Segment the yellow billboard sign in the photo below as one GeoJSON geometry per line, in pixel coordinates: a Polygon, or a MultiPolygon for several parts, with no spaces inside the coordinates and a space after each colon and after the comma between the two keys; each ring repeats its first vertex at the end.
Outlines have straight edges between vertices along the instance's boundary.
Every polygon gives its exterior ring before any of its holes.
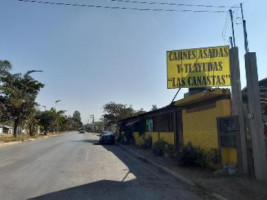
{"type": "Polygon", "coordinates": [[[167,85],[168,89],[179,88],[192,88],[204,87],[227,86],[231,86],[230,71],[229,50],[229,46],[217,46],[219,47],[198,48],[181,50],[167,51],[167,85]]]}

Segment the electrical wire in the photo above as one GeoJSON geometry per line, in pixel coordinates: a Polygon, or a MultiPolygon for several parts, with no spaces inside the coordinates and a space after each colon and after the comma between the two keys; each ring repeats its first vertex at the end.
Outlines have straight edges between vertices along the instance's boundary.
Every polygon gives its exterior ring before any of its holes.
{"type": "MultiPolygon", "coordinates": [[[[193,7],[197,7],[214,8],[233,8],[233,6],[217,5],[213,5],[197,4],[188,4],[172,2],[153,2],[145,1],[129,0],[105,0],[108,1],[122,3],[127,3],[138,4],[142,4],[157,5],[161,5],[176,6],[180,6],[193,7]]],[[[234,7],[235,9],[235,6],[234,7]]]]}
{"type": "Polygon", "coordinates": [[[112,10],[118,9],[123,10],[142,11],[146,11],[165,12],[185,12],[204,13],[224,13],[228,11],[216,10],[201,10],[183,9],[179,10],[175,9],[170,9],[152,8],[143,8],[133,7],[135,8],[127,7],[113,6],[109,6],[90,4],[83,4],[71,3],[55,2],[51,1],[35,0],[15,0],[17,1],[25,3],[31,3],[42,4],[58,6],[64,6],[81,7],[90,8],[109,9],[114,9],[112,10]]]}
{"type": "Polygon", "coordinates": [[[228,41],[225,37],[228,27],[229,23],[229,16],[227,12],[224,26],[222,33],[222,37],[223,41],[225,44],[230,42],[229,41],[229,39],[228,41]]]}

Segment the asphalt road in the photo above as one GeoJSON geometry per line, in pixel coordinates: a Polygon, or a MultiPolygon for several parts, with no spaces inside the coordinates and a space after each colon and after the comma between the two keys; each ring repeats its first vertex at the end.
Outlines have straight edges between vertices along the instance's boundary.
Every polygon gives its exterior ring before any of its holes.
{"type": "Polygon", "coordinates": [[[0,148],[0,200],[16,200],[31,199],[80,200],[84,199],[93,200],[149,200],[172,200],[189,199],[187,200],[202,199],[198,195],[172,177],[156,169],[151,165],[129,155],[122,149],[115,145],[96,145],[97,137],[89,133],[83,134],[76,132],[72,132],[57,136],[0,148]]]}

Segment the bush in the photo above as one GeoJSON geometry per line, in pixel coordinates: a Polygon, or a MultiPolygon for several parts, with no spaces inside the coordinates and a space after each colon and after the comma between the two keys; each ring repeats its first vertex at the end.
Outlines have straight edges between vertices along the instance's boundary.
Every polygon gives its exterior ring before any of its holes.
{"type": "Polygon", "coordinates": [[[159,140],[152,145],[152,150],[155,155],[159,156],[163,156],[164,154],[164,149],[166,144],[167,144],[166,142],[162,140],[159,140]]]}
{"type": "Polygon", "coordinates": [[[147,139],[146,137],[141,145],[141,148],[146,149],[150,149],[152,145],[152,137],[148,137],[147,139]]]}
{"type": "Polygon", "coordinates": [[[175,156],[175,150],[174,146],[169,144],[165,144],[164,152],[164,156],[171,158],[174,158],[175,156]]]}
{"type": "Polygon", "coordinates": [[[204,169],[216,169],[220,167],[220,157],[219,153],[217,149],[213,149],[209,151],[204,151],[206,150],[199,148],[201,147],[195,147],[190,143],[184,147],[183,148],[178,157],[178,164],[182,166],[193,167],[200,167],[204,169]]]}

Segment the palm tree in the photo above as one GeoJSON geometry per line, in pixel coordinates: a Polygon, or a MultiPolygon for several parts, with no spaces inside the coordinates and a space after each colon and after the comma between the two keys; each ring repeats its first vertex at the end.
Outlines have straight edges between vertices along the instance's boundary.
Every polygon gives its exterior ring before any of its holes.
{"type": "MultiPolygon", "coordinates": [[[[8,76],[9,74],[8,70],[12,69],[12,66],[10,62],[6,60],[0,60],[0,95],[1,95],[2,92],[8,88],[2,86],[2,80],[8,76]]],[[[0,117],[2,117],[4,112],[6,108],[4,104],[3,100],[0,96],[0,117]]]]}
{"type": "Polygon", "coordinates": [[[12,69],[12,66],[10,62],[6,60],[0,60],[0,85],[1,83],[3,78],[9,75],[9,70],[12,69]]]}
{"type": "Polygon", "coordinates": [[[7,71],[11,69],[12,67],[11,63],[9,61],[5,60],[0,60],[0,72],[3,71],[7,71]]]}
{"type": "Polygon", "coordinates": [[[31,114],[33,109],[36,105],[35,99],[40,90],[44,85],[33,78],[29,74],[36,71],[30,71],[23,75],[19,73],[17,74],[11,74],[6,71],[9,65],[4,65],[3,63],[2,72],[3,76],[1,76],[1,80],[2,84],[0,90],[0,99],[5,108],[4,112],[14,124],[14,128],[13,133],[16,138],[17,127],[27,119],[31,114]]]}

